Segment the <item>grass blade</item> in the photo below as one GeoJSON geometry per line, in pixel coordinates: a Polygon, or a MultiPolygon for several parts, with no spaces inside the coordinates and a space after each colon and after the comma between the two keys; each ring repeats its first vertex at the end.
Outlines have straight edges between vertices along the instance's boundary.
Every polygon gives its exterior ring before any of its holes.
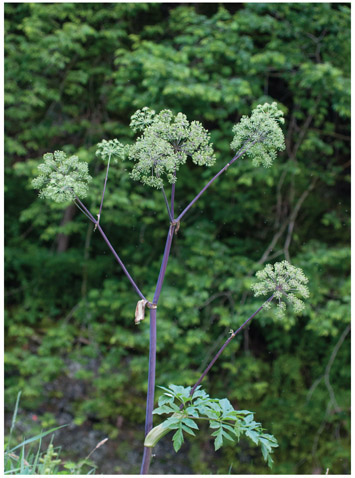
{"type": "Polygon", "coordinates": [[[12,433],[16,422],[17,412],[18,414],[18,409],[20,398],[22,392],[20,391],[17,396],[17,398],[13,415],[12,420],[10,431],[10,436],[12,433]]]}
{"type": "Polygon", "coordinates": [[[40,455],[42,441],[42,437],[41,436],[39,443],[38,449],[32,466],[33,466],[32,471],[33,469],[33,473],[36,473],[38,463],[40,455]]]}
{"type": "Polygon", "coordinates": [[[22,392],[20,391],[17,396],[14,413],[13,414],[11,426],[10,431],[9,438],[8,442],[5,447],[5,452],[10,445],[12,436],[12,433],[16,422],[17,412],[18,414],[18,409],[20,398],[22,392]]]}
{"type": "Polygon", "coordinates": [[[66,424],[52,429],[48,431],[35,436],[24,441],[20,444],[11,449],[10,452],[12,452],[18,448],[38,440],[64,427],[69,426],[66,424]]]}

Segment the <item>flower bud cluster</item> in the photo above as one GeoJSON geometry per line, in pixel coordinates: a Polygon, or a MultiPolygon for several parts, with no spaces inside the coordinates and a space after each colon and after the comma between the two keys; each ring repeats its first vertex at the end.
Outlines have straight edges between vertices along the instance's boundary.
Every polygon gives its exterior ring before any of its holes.
{"type": "Polygon", "coordinates": [[[276,157],[277,152],[285,149],[284,135],[279,125],[284,123],[283,112],[277,108],[276,101],[271,104],[266,103],[263,105],[258,105],[253,111],[250,117],[243,116],[238,124],[233,127],[234,138],[230,146],[235,152],[245,148],[246,153],[252,160],[254,166],[262,165],[269,168],[276,157]]]}
{"type": "Polygon", "coordinates": [[[153,110],[147,107],[143,107],[141,110],[137,110],[131,117],[131,119],[130,126],[133,131],[136,132],[142,131],[153,122],[155,114],[155,110],[153,110]]]}
{"type": "Polygon", "coordinates": [[[181,165],[185,163],[189,156],[195,164],[209,166],[214,165],[215,157],[210,140],[210,135],[199,122],[195,121],[190,123],[182,112],[175,115],[169,110],[163,110],[158,114],[147,108],[135,112],[131,119],[131,127],[136,131],[141,130],[142,134],[132,146],[127,147],[129,159],[136,161],[130,177],[155,188],[162,188],[165,178],[171,183],[176,183],[176,173],[181,165]]]}
{"type": "MultiPolygon", "coordinates": [[[[277,317],[283,318],[286,308],[286,301],[292,305],[296,314],[301,313],[305,307],[304,302],[298,297],[305,298],[309,298],[309,291],[307,286],[308,280],[301,269],[291,265],[288,261],[282,261],[272,265],[268,264],[264,269],[255,273],[258,281],[251,286],[255,296],[273,294],[277,302],[277,317]]],[[[264,306],[267,308],[271,307],[271,301],[264,306]]]]}
{"type": "Polygon", "coordinates": [[[48,153],[43,155],[44,162],[37,167],[41,174],[32,181],[32,186],[40,191],[39,196],[43,198],[51,199],[58,203],[66,202],[74,200],[76,196],[82,198],[86,196],[88,191],[88,184],[92,179],[88,172],[88,163],[79,160],[78,156],[73,156],[67,157],[63,151],[55,151],[54,154],[48,153]]]}
{"type": "Polygon", "coordinates": [[[96,155],[102,159],[107,161],[112,158],[116,164],[118,158],[123,158],[125,153],[125,146],[116,139],[112,140],[102,140],[97,146],[96,155]]]}

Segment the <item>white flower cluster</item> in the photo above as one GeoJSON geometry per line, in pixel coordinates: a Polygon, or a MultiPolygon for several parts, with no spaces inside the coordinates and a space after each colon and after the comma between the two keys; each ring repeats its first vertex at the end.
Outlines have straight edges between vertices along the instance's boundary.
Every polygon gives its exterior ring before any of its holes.
{"type": "Polygon", "coordinates": [[[184,164],[189,156],[195,164],[200,165],[211,166],[215,161],[215,157],[210,140],[210,135],[199,122],[195,121],[190,123],[182,112],[175,115],[169,110],[164,110],[157,114],[148,108],[139,109],[132,117],[131,126],[135,131],[141,130],[143,132],[134,145],[128,147],[128,157],[136,163],[131,174],[132,178],[150,186],[159,188],[163,186],[165,177],[170,184],[176,182],[176,173],[179,169],[180,165],[184,164]]]}
{"type": "Polygon", "coordinates": [[[82,161],[76,156],[67,157],[63,151],[55,151],[54,154],[48,153],[43,155],[44,162],[37,167],[41,174],[32,181],[32,186],[40,191],[39,196],[43,198],[51,199],[58,203],[71,201],[77,197],[82,198],[87,195],[88,188],[88,184],[92,179],[88,172],[88,164],[82,161]]]}
{"type": "Polygon", "coordinates": [[[250,117],[243,116],[238,124],[233,127],[234,138],[230,146],[235,152],[245,148],[245,152],[252,160],[255,166],[263,165],[269,168],[276,157],[277,152],[285,149],[284,135],[279,125],[284,123],[283,112],[278,109],[275,101],[271,104],[266,103],[263,105],[258,105],[253,111],[250,117]]]}
{"type": "Polygon", "coordinates": [[[96,155],[102,159],[107,161],[113,158],[116,163],[118,158],[123,158],[125,153],[125,146],[116,139],[112,140],[102,140],[97,146],[96,155]]]}
{"type": "MultiPolygon", "coordinates": [[[[304,303],[297,295],[303,298],[309,298],[309,291],[307,286],[308,280],[301,269],[291,265],[288,261],[282,261],[272,265],[268,264],[264,269],[255,273],[258,281],[251,286],[255,296],[273,294],[277,302],[277,317],[283,318],[286,308],[285,300],[292,305],[296,314],[301,313],[305,307],[304,303]]],[[[264,305],[266,309],[271,307],[271,301],[264,305]]]]}

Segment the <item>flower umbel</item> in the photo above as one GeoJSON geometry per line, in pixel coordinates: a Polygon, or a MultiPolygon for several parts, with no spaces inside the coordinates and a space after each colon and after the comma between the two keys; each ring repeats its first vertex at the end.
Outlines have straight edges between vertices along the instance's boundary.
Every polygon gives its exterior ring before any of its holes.
{"type": "Polygon", "coordinates": [[[155,114],[155,110],[153,110],[147,107],[145,107],[141,109],[143,110],[137,110],[131,117],[130,127],[131,127],[134,132],[142,131],[153,122],[155,114]]]}
{"type": "Polygon", "coordinates": [[[137,140],[135,144],[128,147],[128,158],[136,162],[131,174],[132,178],[150,186],[158,188],[163,188],[165,177],[171,185],[176,182],[176,173],[181,165],[185,163],[189,155],[195,164],[210,166],[215,163],[215,157],[210,140],[210,135],[203,127],[201,123],[194,121],[190,123],[182,112],[175,115],[169,110],[164,110],[157,114],[148,108],[144,108],[135,113],[131,119],[131,126],[134,131],[142,131],[142,135],[137,140]]]}
{"type": "Polygon", "coordinates": [[[104,160],[108,160],[112,157],[116,163],[118,158],[124,158],[125,149],[124,145],[116,139],[111,140],[103,140],[97,145],[96,156],[97,156],[104,160]]]}
{"type": "Polygon", "coordinates": [[[63,151],[55,151],[54,154],[48,153],[43,155],[44,162],[37,167],[41,174],[37,178],[33,179],[32,184],[34,188],[39,190],[39,197],[51,199],[58,203],[72,201],[77,197],[82,198],[86,196],[88,191],[88,184],[92,179],[88,172],[88,165],[85,161],[80,161],[77,156],[73,156],[67,157],[63,151]]]}
{"type": "Polygon", "coordinates": [[[252,160],[254,166],[262,165],[269,168],[276,157],[277,152],[285,149],[284,135],[279,125],[284,123],[283,112],[277,108],[276,101],[271,104],[266,103],[263,105],[258,105],[253,111],[250,117],[243,116],[238,124],[233,127],[233,131],[235,135],[230,147],[236,151],[246,147],[246,153],[252,160]]]}
{"type": "MultiPolygon", "coordinates": [[[[272,293],[277,301],[277,313],[278,317],[283,318],[286,307],[285,301],[289,302],[293,307],[296,314],[301,313],[305,307],[304,302],[298,297],[305,298],[309,298],[309,291],[307,285],[308,279],[300,268],[293,266],[288,261],[282,261],[272,265],[268,264],[263,270],[257,272],[256,277],[260,280],[251,286],[255,297],[272,293]]],[[[266,308],[271,306],[271,301],[266,306],[266,308]]]]}

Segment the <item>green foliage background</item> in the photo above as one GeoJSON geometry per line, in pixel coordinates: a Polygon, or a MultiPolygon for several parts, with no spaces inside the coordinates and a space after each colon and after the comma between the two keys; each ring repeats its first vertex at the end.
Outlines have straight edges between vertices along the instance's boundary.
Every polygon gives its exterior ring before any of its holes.
{"type": "MultiPolygon", "coordinates": [[[[20,3],[5,5],[6,147],[6,406],[11,410],[20,389],[23,409],[37,413],[44,427],[50,416],[64,410],[78,426],[100,429],[116,444],[121,474],[138,472],[140,463],[126,463],[127,450],[143,440],[144,404],[147,384],[148,320],[135,328],[133,318],[137,297],[100,237],[78,211],[39,200],[29,184],[43,153],[60,148],[87,161],[94,178],[86,204],[96,213],[104,177],[104,165],[94,157],[95,145],[104,138],[130,142],[133,136],[128,127],[130,115],[142,106],[184,112],[190,120],[200,120],[211,132],[218,160],[214,167],[203,171],[190,163],[181,171],[177,187],[177,211],[181,211],[203,184],[233,156],[229,148],[233,125],[259,103],[276,100],[285,113],[286,150],[270,169],[254,168],[247,159],[236,162],[187,215],[174,242],[158,314],[158,353],[157,384],[191,385],[226,336],[261,304],[248,293],[252,274],[265,262],[288,258],[309,276],[311,296],[304,316],[298,320],[289,314],[284,322],[276,321],[271,312],[264,313],[229,346],[203,384],[210,396],[228,397],[236,408],[250,409],[279,442],[272,473],[280,474],[350,473],[349,426],[350,389],[349,308],[349,226],[350,4],[128,4],[20,3]]],[[[129,180],[130,163],[112,166],[102,219],[103,227],[146,296],[152,297],[168,225],[161,193],[129,180]]],[[[238,447],[228,447],[214,455],[212,442],[202,435],[182,448],[190,473],[227,473],[232,463],[231,473],[269,473],[258,451],[242,440],[238,447]]],[[[177,456],[172,453],[164,472],[173,473],[177,456]]]]}

